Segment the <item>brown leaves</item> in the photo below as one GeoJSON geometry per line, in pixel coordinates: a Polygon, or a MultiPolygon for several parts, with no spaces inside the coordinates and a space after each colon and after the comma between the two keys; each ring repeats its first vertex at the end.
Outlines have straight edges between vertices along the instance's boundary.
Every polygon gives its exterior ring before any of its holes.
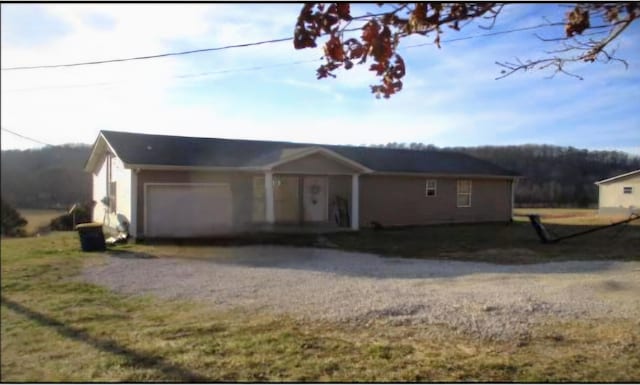
{"type": "Polygon", "coordinates": [[[393,94],[400,91],[403,85],[402,81],[400,80],[406,73],[404,61],[401,56],[396,54],[395,57],[394,64],[384,66],[380,64],[375,65],[378,75],[383,75],[382,84],[380,85],[371,86],[371,90],[376,96],[378,99],[381,95],[385,98],[389,98],[393,94]]]}
{"type": "Polygon", "coordinates": [[[295,49],[300,49],[312,47],[316,47],[315,40],[322,34],[336,33],[340,20],[351,21],[350,10],[349,3],[332,3],[327,7],[321,3],[306,3],[303,7],[299,15],[294,32],[294,38],[293,40],[295,49]]]}
{"type": "Polygon", "coordinates": [[[367,21],[362,27],[360,38],[344,38],[346,27],[355,19],[351,16],[349,3],[307,3],[303,7],[298,18],[294,34],[294,48],[299,49],[316,47],[316,40],[323,35],[329,35],[323,46],[325,63],[316,70],[318,79],[337,76],[332,72],[340,68],[351,69],[356,64],[362,64],[371,59],[370,69],[380,80],[380,84],[371,86],[371,91],[378,97],[382,96],[388,98],[402,89],[403,84],[401,80],[406,72],[404,60],[396,52],[401,38],[414,33],[426,35],[430,32],[437,32],[435,42],[440,48],[440,26],[446,24],[458,31],[460,21],[481,16],[493,9],[495,3],[415,3],[379,4],[380,6],[389,5],[393,10],[366,17],[367,21]]]}
{"type": "Polygon", "coordinates": [[[578,4],[567,16],[567,22],[565,26],[565,32],[567,37],[571,37],[577,34],[582,34],[582,32],[590,27],[589,12],[590,11],[581,9],[578,4]]]}

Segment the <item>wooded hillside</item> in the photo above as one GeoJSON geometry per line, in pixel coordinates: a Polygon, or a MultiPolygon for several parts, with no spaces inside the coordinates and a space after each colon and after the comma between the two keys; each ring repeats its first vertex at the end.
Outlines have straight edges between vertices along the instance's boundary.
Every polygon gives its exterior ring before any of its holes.
{"type": "Polygon", "coordinates": [[[1,190],[2,198],[15,207],[24,208],[65,208],[77,202],[86,202],[91,200],[91,179],[89,174],[82,170],[90,153],[91,147],[87,145],[63,145],[31,150],[10,150],[1,152],[1,190]]]}
{"type": "MultiPolygon", "coordinates": [[[[640,157],[613,151],[590,151],[572,148],[547,145],[492,146],[472,147],[440,148],[419,143],[390,143],[375,147],[404,148],[418,150],[451,150],[460,151],[492,162],[521,174],[524,178],[519,181],[516,192],[516,202],[517,206],[574,207],[584,207],[597,205],[597,189],[593,182],[640,168],[640,157]]],[[[90,145],[66,145],[33,150],[20,151],[16,150],[2,151],[1,166],[1,186],[2,198],[15,207],[24,208],[66,208],[77,202],[87,202],[91,200],[91,177],[82,170],[90,152],[90,145]]]]}

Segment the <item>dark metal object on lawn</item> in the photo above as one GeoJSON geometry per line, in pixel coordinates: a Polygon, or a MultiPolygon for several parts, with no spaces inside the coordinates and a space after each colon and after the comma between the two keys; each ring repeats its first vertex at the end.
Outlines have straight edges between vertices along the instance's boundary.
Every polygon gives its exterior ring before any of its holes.
{"type": "Polygon", "coordinates": [[[588,229],[589,230],[581,231],[576,233],[558,237],[552,238],[540,220],[540,216],[535,214],[528,215],[531,223],[539,237],[542,243],[556,243],[563,240],[583,235],[604,229],[616,226],[634,221],[640,219],[640,215],[633,213],[630,217],[624,220],[607,225],[602,226],[588,229]]]}

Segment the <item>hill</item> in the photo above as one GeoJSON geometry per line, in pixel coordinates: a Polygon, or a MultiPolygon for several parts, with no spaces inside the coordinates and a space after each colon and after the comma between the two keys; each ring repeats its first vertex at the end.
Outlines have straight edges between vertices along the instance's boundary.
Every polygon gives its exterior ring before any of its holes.
{"type": "Polygon", "coordinates": [[[86,202],[91,200],[91,176],[82,170],[92,148],[88,145],[75,145],[51,146],[40,149],[2,151],[0,163],[1,167],[1,197],[15,207],[44,209],[55,208],[65,208],[77,202],[86,202]]]}

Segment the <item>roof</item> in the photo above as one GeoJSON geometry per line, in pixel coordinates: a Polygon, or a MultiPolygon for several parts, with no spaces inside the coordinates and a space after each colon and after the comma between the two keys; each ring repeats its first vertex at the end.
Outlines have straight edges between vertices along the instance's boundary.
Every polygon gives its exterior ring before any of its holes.
{"type": "Polygon", "coordinates": [[[627,173],[616,176],[606,179],[595,182],[597,185],[615,181],[621,179],[627,178],[633,176],[637,174],[640,174],[640,169],[638,170],[632,171],[627,173]]]}
{"type": "MultiPolygon", "coordinates": [[[[474,175],[509,177],[515,177],[519,174],[486,161],[478,159],[462,153],[443,150],[415,150],[378,148],[359,146],[329,145],[287,142],[188,137],[144,134],[109,131],[100,131],[111,149],[127,165],[139,167],[150,166],[164,166],[260,169],[278,162],[290,154],[295,154],[306,148],[324,148],[358,164],[374,172],[474,175]]],[[[98,145],[99,139],[94,146],[94,152],[98,145]]]]}

